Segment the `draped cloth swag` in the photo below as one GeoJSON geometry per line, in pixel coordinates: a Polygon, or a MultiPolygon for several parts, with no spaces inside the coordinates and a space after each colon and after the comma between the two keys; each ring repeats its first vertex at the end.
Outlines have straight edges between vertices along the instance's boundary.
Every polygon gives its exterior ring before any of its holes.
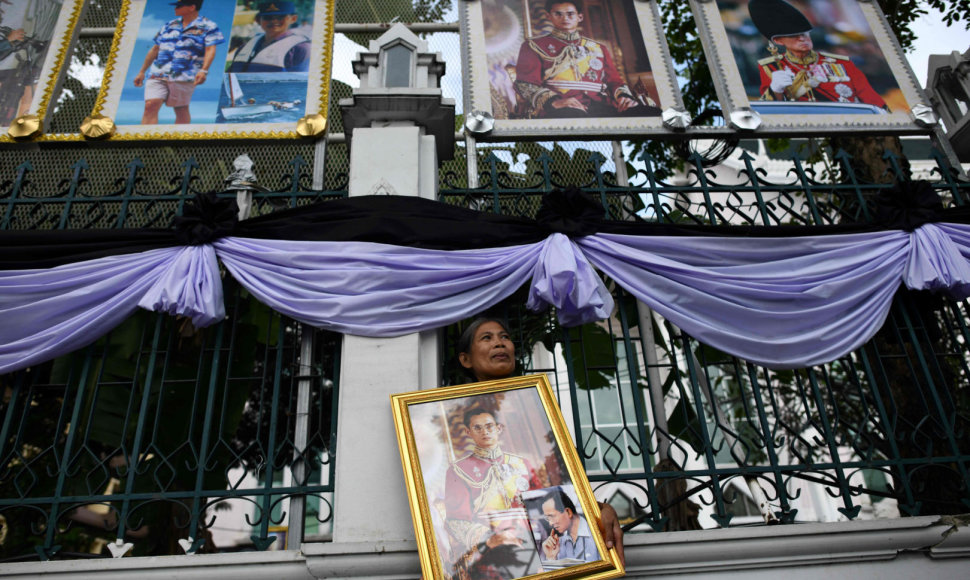
{"type": "Polygon", "coordinates": [[[139,308],[187,317],[199,328],[225,319],[219,264],[258,300],[286,315],[313,326],[361,336],[389,337],[440,327],[476,314],[528,284],[528,307],[536,311],[553,305],[563,326],[573,326],[608,318],[615,304],[596,269],[695,338],[738,357],[773,368],[799,368],[833,360],[860,347],[876,333],[886,319],[894,295],[900,287],[944,293],[958,300],[970,296],[970,230],[967,210],[921,210],[916,223],[911,212],[893,210],[902,226],[736,227],[679,226],[602,220],[603,209],[577,190],[550,194],[536,220],[491,215],[415,198],[373,197],[334,201],[235,223],[233,209],[215,198],[200,199],[173,230],[141,230],[105,232],[0,232],[0,374],[24,368],[78,349],[104,335],[139,308]]]}

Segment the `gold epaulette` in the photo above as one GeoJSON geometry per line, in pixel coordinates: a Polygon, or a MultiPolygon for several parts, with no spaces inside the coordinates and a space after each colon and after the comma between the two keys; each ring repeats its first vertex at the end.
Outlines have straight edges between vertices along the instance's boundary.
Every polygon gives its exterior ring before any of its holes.
{"type": "Polygon", "coordinates": [[[818,55],[838,60],[842,60],[847,61],[852,60],[848,56],[840,55],[824,52],[819,51],[818,55]]]}
{"type": "Polygon", "coordinates": [[[776,56],[770,56],[762,59],[758,61],[758,65],[763,65],[772,64],[781,60],[784,58],[781,54],[776,56]]]}

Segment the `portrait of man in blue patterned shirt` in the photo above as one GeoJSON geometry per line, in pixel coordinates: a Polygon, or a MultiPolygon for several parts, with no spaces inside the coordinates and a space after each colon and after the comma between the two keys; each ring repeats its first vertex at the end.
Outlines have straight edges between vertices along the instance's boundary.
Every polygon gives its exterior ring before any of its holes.
{"type": "Polygon", "coordinates": [[[159,112],[163,104],[173,108],[176,124],[187,124],[191,122],[189,106],[195,87],[206,82],[211,66],[216,54],[216,46],[224,42],[225,38],[216,23],[199,14],[204,0],[179,0],[173,3],[176,18],[164,24],[156,35],[140,69],[133,81],[134,85],[145,89],[145,106],[141,124],[157,124],[159,112]]]}

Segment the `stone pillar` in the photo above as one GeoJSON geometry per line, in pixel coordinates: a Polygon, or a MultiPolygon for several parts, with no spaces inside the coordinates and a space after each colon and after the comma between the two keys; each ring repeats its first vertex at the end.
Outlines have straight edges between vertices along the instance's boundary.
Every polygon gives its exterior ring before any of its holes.
{"type": "MultiPolygon", "coordinates": [[[[345,560],[349,565],[366,561],[381,568],[397,568],[397,573],[415,574],[418,564],[412,523],[389,400],[391,394],[435,387],[439,384],[439,350],[437,330],[383,339],[343,336],[339,388],[333,534],[333,544],[303,545],[306,554],[345,560]]],[[[399,23],[378,39],[353,63],[362,83],[352,98],[340,103],[350,144],[349,196],[406,195],[435,199],[437,192],[438,159],[451,155],[454,147],[454,102],[442,98],[438,82],[445,69],[438,55],[427,54],[427,45],[399,23]],[[411,75],[401,75],[402,54],[411,54],[411,75]],[[382,66],[390,59],[394,64],[394,74],[388,76],[382,66]],[[400,86],[404,76],[411,80],[410,86],[400,86]]]]}

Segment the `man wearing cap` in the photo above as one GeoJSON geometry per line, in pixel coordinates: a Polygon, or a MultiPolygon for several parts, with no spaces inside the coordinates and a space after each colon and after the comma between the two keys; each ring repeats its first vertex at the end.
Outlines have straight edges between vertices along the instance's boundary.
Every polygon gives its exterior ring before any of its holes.
{"type": "Polygon", "coordinates": [[[309,38],[292,30],[298,18],[294,3],[289,1],[260,2],[256,19],[264,32],[251,39],[234,54],[228,72],[308,72],[311,43],[309,38]]]}
{"type": "Polygon", "coordinates": [[[133,82],[136,87],[145,87],[145,107],[141,124],[157,124],[159,112],[163,104],[173,107],[176,124],[186,124],[191,122],[189,106],[195,86],[206,82],[209,71],[216,54],[216,46],[225,41],[224,37],[215,22],[198,14],[204,0],[179,0],[173,3],[176,18],[164,24],[154,38],[154,42],[133,82]]]}
{"type": "Polygon", "coordinates": [[[758,61],[761,80],[761,100],[777,101],[865,103],[886,109],[886,104],[882,97],[873,89],[865,75],[848,57],[813,50],[813,42],[809,34],[813,27],[807,18],[797,9],[783,0],[751,0],[748,6],[750,16],[755,26],[769,41],[769,51],[773,56],[758,61]],[[784,48],[785,52],[781,55],[777,45],[784,48]]]}
{"type": "Polygon", "coordinates": [[[659,116],[660,108],[641,103],[634,95],[617,69],[607,45],[580,35],[580,26],[584,19],[584,4],[582,0],[548,0],[545,6],[555,30],[547,34],[527,39],[521,46],[517,60],[514,87],[530,118],[563,118],[641,116],[659,116]]]}

